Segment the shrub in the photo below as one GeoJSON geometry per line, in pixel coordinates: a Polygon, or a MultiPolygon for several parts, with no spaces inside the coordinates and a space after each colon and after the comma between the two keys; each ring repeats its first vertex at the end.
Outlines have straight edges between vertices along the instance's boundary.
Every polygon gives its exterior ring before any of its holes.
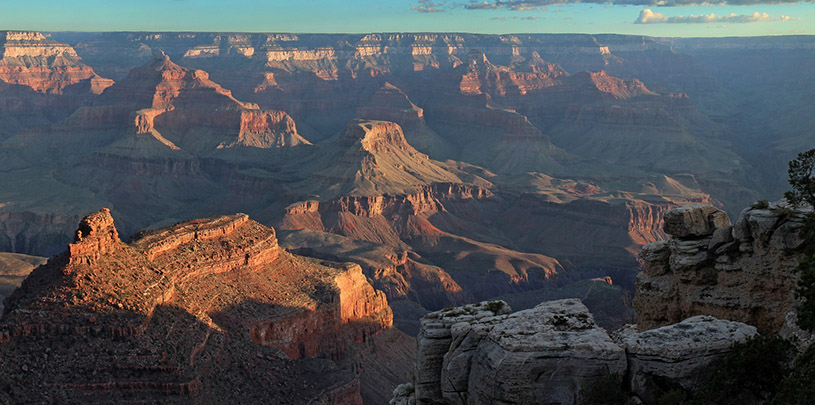
{"type": "Polygon", "coordinates": [[[486,309],[493,312],[494,314],[498,314],[504,307],[504,302],[502,301],[489,301],[486,306],[486,309]]]}
{"type": "Polygon", "coordinates": [[[759,200],[750,204],[751,208],[756,209],[765,209],[769,208],[769,202],[766,200],[759,200]]]}
{"type": "Polygon", "coordinates": [[[773,399],[771,404],[784,405],[797,405],[812,404],[815,399],[815,365],[815,345],[796,359],[794,368],[787,378],[781,383],[777,394],[773,399]]]}
{"type": "Polygon", "coordinates": [[[790,373],[792,361],[795,351],[794,346],[788,341],[775,335],[757,335],[742,343],[735,343],[729,353],[717,362],[713,374],[691,403],[696,404],[744,404],[755,403],[772,399],[777,391],[782,380],[790,373]]]}

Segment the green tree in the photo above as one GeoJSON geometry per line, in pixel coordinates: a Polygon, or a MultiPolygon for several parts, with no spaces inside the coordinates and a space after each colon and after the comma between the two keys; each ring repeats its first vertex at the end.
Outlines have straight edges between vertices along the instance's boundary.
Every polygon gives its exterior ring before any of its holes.
{"type": "Polygon", "coordinates": [[[813,206],[815,206],[815,170],[815,148],[804,152],[799,153],[797,158],[789,162],[789,167],[788,171],[789,177],[789,182],[793,189],[785,193],[785,198],[792,204],[797,206],[804,202],[808,203],[813,206]]]}
{"type": "MultiPolygon", "coordinates": [[[[800,231],[800,236],[805,240],[804,247],[804,257],[799,265],[800,277],[796,292],[798,297],[804,299],[798,313],[798,325],[803,329],[811,331],[815,330],[815,214],[811,213],[804,218],[804,224],[800,231]]],[[[789,180],[792,190],[785,193],[785,197],[789,203],[796,206],[806,202],[815,208],[815,148],[798,154],[797,158],[789,162],[789,180]]]]}

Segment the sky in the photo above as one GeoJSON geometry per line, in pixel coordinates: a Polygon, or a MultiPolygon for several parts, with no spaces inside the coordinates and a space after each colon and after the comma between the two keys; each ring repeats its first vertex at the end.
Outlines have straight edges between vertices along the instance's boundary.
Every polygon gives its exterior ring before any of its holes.
{"type": "Polygon", "coordinates": [[[179,31],[341,33],[392,32],[462,32],[495,34],[508,33],[614,33],[674,37],[744,36],[815,34],[815,0],[525,0],[205,0],[0,0],[0,30],[71,31],[179,31]]]}

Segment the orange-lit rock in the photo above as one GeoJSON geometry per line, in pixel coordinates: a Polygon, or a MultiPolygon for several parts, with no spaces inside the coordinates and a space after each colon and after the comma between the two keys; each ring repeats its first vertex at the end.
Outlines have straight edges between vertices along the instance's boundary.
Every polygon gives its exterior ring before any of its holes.
{"type": "Polygon", "coordinates": [[[127,244],[120,241],[109,210],[105,209],[84,218],[68,251],[38,268],[9,299],[0,323],[0,363],[7,367],[37,345],[47,344],[51,354],[1,377],[14,398],[61,398],[86,399],[91,395],[113,401],[126,395],[155,400],[234,398],[234,380],[252,379],[256,385],[239,395],[252,403],[260,397],[296,402],[314,400],[330,404],[361,403],[359,377],[333,364],[356,352],[352,345],[374,345],[372,338],[392,326],[392,313],[384,294],[370,286],[359,265],[334,263],[292,255],[279,248],[274,230],[256,223],[243,214],[190,221],[162,229],[142,232],[127,244]],[[51,384],[52,389],[24,390],[33,376],[51,384]],[[315,374],[311,366],[294,360],[313,356],[323,370],[315,374]]]}

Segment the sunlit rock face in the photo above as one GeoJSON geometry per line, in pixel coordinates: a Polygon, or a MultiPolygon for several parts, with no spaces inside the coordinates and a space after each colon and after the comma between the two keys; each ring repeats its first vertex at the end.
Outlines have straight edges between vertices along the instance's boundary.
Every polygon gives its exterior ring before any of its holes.
{"type": "Polygon", "coordinates": [[[51,40],[39,32],[6,31],[0,33],[0,81],[28,87],[39,93],[61,94],[69,87],[84,82],[89,91],[95,94],[99,94],[106,88],[113,84],[113,81],[99,77],[90,66],[85,65],[72,47],[66,44],[51,40]]]}
{"type": "Polygon", "coordinates": [[[81,400],[91,398],[112,400],[133,396],[149,400],[194,400],[202,398],[235,398],[233,388],[244,378],[241,367],[251,363],[258,385],[239,394],[248,401],[275,397],[332,404],[361,403],[359,377],[333,363],[353,354],[355,345],[372,344],[374,337],[392,326],[392,312],[383,293],[372,288],[358,265],[334,263],[292,255],[279,248],[274,230],[252,221],[244,214],[206,218],[138,234],[129,244],[121,241],[109,210],[104,209],[83,218],[67,251],[37,268],[9,298],[0,325],[1,349],[3,366],[15,369],[1,378],[12,398],[81,400]],[[51,354],[15,367],[11,367],[33,350],[51,354]],[[112,363],[136,372],[132,375],[113,372],[112,363]],[[44,382],[48,388],[30,390],[33,379],[44,382]],[[307,381],[306,389],[293,383],[297,381],[307,381]]]}

